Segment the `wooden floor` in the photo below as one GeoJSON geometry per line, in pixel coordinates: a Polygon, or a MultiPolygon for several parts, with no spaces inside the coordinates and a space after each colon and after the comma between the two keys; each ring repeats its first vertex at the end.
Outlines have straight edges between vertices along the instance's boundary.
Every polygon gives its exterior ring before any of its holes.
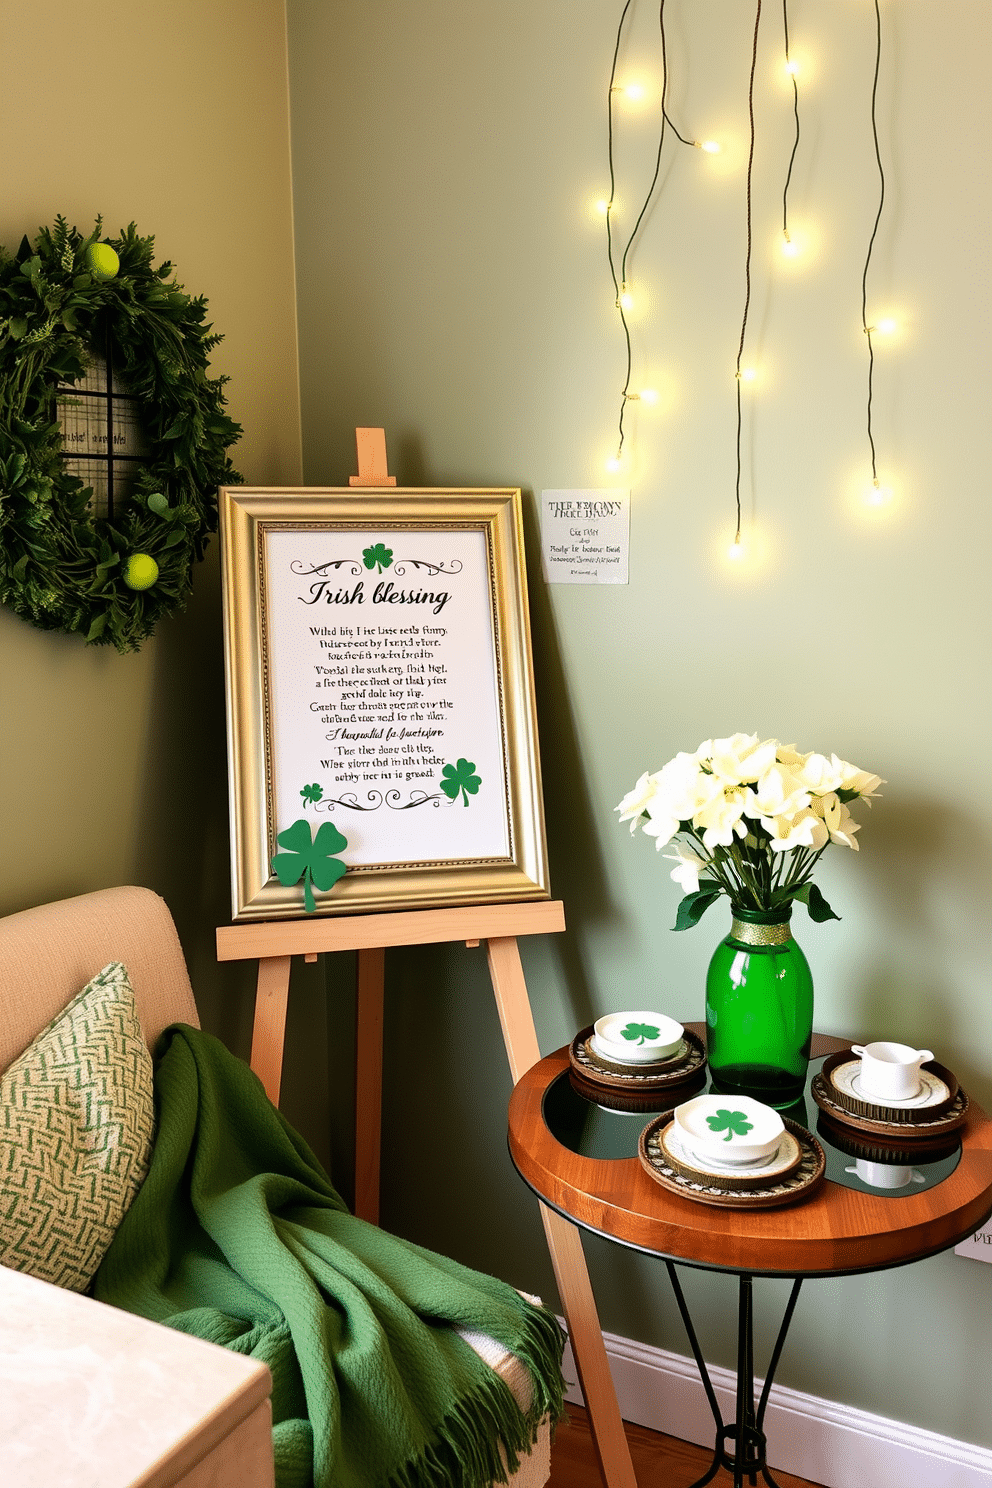
{"type": "MultiPolygon", "coordinates": [[[[712,1461],[712,1451],[627,1423],[625,1428],[639,1488],[687,1488],[704,1474],[712,1461]]],[[[568,1408],[568,1421],[559,1424],[552,1450],[552,1466],[549,1488],[604,1488],[588,1425],[586,1411],[571,1404],[568,1408]]],[[[779,1488],[818,1488],[805,1480],[770,1468],[779,1488]]],[[[732,1482],[732,1475],[723,1471],[712,1480],[712,1488],[723,1488],[732,1482]]],[[[760,1473],[757,1482],[764,1485],[760,1473]]]]}

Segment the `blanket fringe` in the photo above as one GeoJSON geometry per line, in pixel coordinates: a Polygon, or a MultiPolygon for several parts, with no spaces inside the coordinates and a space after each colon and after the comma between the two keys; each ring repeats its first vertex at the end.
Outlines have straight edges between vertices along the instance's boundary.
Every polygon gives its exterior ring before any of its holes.
{"type": "Polygon", "coordinates": [[[495,1373],[457,1403],[442,1421],[436,1438],[390,1477],[388,1488],[485,1488],[492,1483],[506,1483],[536,1442],[540,1423],[549,1415],[553,1425],[564,1415],[564,1382],[561,1370],[564,1335],[555,1317],[544,1309],[530,1308],[524,1344],[514,1350],[527,1366],[534,1382],[534,1399],[530,1410],[524,1414],[506,1383],[495,1373]]]}

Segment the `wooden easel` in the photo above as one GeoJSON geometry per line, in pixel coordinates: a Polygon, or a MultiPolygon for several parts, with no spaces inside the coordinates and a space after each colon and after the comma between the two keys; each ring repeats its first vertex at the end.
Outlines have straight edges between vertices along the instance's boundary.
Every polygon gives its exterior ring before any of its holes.
{"type": "MultiPolygon", "coordinates": [[[[379,1200],[385,947],[464,941],[469,948],[484,943],[512,1079],[516,1083],[541,1057],[517,942],[520,935],[558,933],[565,929],[562,901],[540,901],[227,925],[216,929],[218,961],[259,959],[250,1063],[274,1105],[279,1102],[291,963],[296,954],[313,963],[321,952],[357,951],[355,1214],[377,1224],[379,1200]]],[[[637,1488],[624,1432],[578,1228],[541,1203],[540,1211],[606,1488],[637,1488]]],[[[351,485],[380,487],[396,483],[386,472],[385,438],[382,429],[357,429],[359,475],[350,478],[351,485]]]]}

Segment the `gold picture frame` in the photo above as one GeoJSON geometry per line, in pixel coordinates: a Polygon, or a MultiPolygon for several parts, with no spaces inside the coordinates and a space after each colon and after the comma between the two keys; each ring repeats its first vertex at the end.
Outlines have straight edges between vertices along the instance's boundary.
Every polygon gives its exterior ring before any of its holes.
{"type": "Polygon", "coordinates": [[[232,846],[232,916],[235,921],[299,917],[309,912],[328,915],[494,903],[550,898],[531,651],[519,489],[265,488],[229,486],[219,492],[232,846]],[[339,855],[348,870],[324,893],[314,878],[286,886],[271,868],[279,837],[301,817],[315,829],[330,820],[348,840],[339,855]]]}

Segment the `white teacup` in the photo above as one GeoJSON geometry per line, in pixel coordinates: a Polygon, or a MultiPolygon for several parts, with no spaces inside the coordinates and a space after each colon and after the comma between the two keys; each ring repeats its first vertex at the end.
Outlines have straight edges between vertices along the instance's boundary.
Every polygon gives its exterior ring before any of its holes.
{"type": "Polygon", "coordinates": [[[934,1058],[932,1051],[914,1049],[904,1044],[888,1041],[877,1041],[866,1046],[852,1045],[852,1053],[861,1057],[860,1089],[865,1096],[879,1100],[908,1100],[917,1096],[922,1088],[920,1067],[934,1058]]]}
{"type": "Polygon", "coordinates": [[[883,1189],[895,1189],[907,1186],[914,1181],[914,1170],[908,1165],[877,1162],[858,1158],[853,1167],[847,1167],[846,1172],[856,1174],[862,1181],[871,1186],[883,1189]]]}

